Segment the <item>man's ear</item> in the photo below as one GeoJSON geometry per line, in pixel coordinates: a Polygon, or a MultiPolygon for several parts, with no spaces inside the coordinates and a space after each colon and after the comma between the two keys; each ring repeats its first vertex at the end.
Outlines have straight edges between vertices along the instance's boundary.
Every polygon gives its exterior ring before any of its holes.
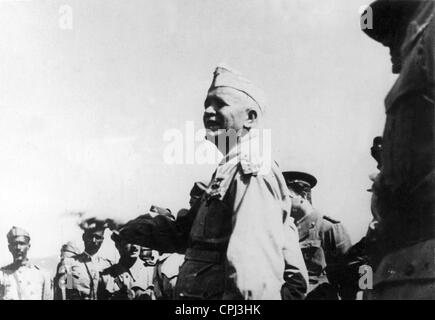
{"type": "Polygon", "coordinates": [[[256,124],[258,116],[257,111],[253,109],[249,109],[247,112],[247,116],[244,123],[244,128],[249,129],[250,129],[256,124]]]}

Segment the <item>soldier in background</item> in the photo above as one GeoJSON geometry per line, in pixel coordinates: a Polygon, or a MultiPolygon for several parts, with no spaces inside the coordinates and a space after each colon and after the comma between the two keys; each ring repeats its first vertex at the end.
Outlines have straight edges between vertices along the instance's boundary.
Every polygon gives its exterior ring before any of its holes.
{"type": "Polygon", "coordinates": [[[100,272],[112,265],[110,260],[98,256],[98,252],[104,240],[104,233],[108,224],[106,220],[99,220],[94,218],[90,218],[82,222],[79,226],[84,230],[82,238],[84,243],[84,252],[62,259],[58,268],[56,276],[55,290],[55,295],[56,299],[74,300],[96,300],[99,277],[100,272]]]}
{"type": "MultiPolygon", "coordinates": [[[[342,272],[346,277],[348,284],[348,294],[355,298],[358,292],[367,288],[359,288],[359,281],[361,276],[360,271],[362,266],[372,266],[376,264],[370,257],[377,256],[376,251],[378,250],[377,241],[377,233],[379,233],[378,224],[378,220],[379,215],[376,211],[377,207],[376,202],[376,197],[372,196],[371,210],[373,217],[373,219],[369,225],[366,235],[359,241],[350,248],[346,254],[346,265],[342,272]]],[[[378,169],[381,169],[382,165],[382,137],[378,136],[374,138],[370,151],[371,156],[376,160],[378,169]]],[[[370,181],[374,182],[380,172],[369,174],[370,181]]],[[[372,192],[373,187],[367,190],[368,192],[372,192]]],[[[363,298],[366,298],[366,292],[363,292],[364,294],[363,298]]]]}
{"type": "MultiPolygon", "coordinates": [[[[80,251],[75,245],[75,244],[71,242],[68,242],[61,246],[60,259],[61,259],[56,268],[56,272],[55,279],[54,277],[53,281],[55,284],[59,282],[58,276],[60,275],[59,270],[61,268],[63,260],[66,258],[70,258],[78,254],[80,251]]],[[[65,300],[65,297],[62,297],[62,293],[65,293],[65,291],[59,290],[54,290],[54,299],[57,300],[65,300]]]]}
{"type": "MultiPolygon", "coordinates": [[[[117,231],[114,230],[111,237],[115,244],[120,256],[118,263],[102,271],[100,277],[97,296],[99,300],[155,300],[153,281],[154,267],[144,265],[139,257],[141,250],[140,246],[128,243],[121,239],[117,231]]],[[[146,254],[147,258],[150,255],[146,254]]]]}
{"type": "Polygon", "coordinates": [[[312,206],[311,190],[317,183],[316,178],[308,173],[292,171],[284,172],[283,173],[292,201],[292,216],[298,229],[299,235],[299,240],[309,277],[308,300],[336,300],[340,298],[348,298],[345,284],[342,280],[344,275],[340,272],[344,265],[344,258],[351,245],[350,237],[342,224],[338,221],[322,214],[312,206]]]}
{"type": "Polygon", "coordinates": [[[30,248],[30,236],[28,232],[20,228],[14,226],[7,234],[8,246],[14,260],[11,264],[0,269],[0,300],[51,300],[53,297],[51,280],[47,274],[39,269],[38,267],[30,262],[27,256],[30,248]]]}
{"type": "MultiPolygon", "coordinates": [[[[364,27],[363,31],[369,36],[390,49],[394,73],[400,75],[385,100],[386,112],[386,121],[383,136],[382,166],[373,186],[373,194],[378,223],[377,246],[379,250],[370,258],[375,262],[374,289],[370,294],[372,299],[435,299],[435,262],[433,258],[433,250],[435,243],[435,104],[435,1],[379,0],[371,4],[373,28],[364,27]]],[[[367,16],[368,11],[362,15],[367,16]]]]}

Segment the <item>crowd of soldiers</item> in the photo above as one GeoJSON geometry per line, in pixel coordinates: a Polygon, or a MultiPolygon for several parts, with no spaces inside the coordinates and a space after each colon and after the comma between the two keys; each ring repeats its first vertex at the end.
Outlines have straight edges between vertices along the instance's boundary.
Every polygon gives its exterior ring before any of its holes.
{"type": "Polygon", "coordinates": [[[190,193],[190,208],[180,210],[175,216],[169,209],[153,206],[148,213],[121,225],[92,218],[83,223],[84,252],[80,253],[69,244],[62,247],[62,257],[53,280],[26,259],[31,237],[22,229],[13,226],[7,237],[14,262],[0,270],[0,299],[126,299],[133,300],[176,299],[279,299],[287,300],[355,299],[359,289],[359,266],[368,265],[374,270],[374,288],[363,293],[366,299],[395,299],[434,298],[435,262],[433,258],[435,199],[435,1],[376,0],[371,6],[373,13],[373,28],[363,29],[369,36],[391,49],[393,72],[400,76],[386,100],[387,118],[383,136],[374,138],[371,153],[378,164],[379,173],[373,176],[371,209],[373,217],[365,237],[352,246],[348,233],[340,222],[324,214],[313,206],[311,192],[318,182],[310,173],[281,170],[275,162],[266,168],[260,151],[250,146],[259,139],[258,132],[266,103],[261,91],[237,72],[225,66],[217,66],[205,100],[203,120],[208,140],[214,143],[224,156],[209,182],[196,182],[190,193]],[[112,230],[112,239],[119,253],[119,261],[115,263],[99,257],[98,252],[103,241],[106,227],[112,230]],[[236,139],[225,139],[226,144],[218,143],[223,134],[231,130],[238,133],[236,139]]]}

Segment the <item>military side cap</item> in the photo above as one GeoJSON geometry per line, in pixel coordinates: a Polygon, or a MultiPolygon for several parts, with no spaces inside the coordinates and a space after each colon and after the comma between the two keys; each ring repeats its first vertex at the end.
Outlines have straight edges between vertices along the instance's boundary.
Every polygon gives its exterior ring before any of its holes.
{"type": "Polygon", "coordinates": [[[222,64],[217,66],[214,72],[214,76],[210,87],[209,92],[216,88],[223,87],[228,87],[240,91],[244,93],[254,101],[258,106],[261,112],[264,112],[266,105],[266,99],[264,93],[250,81],[242,76],[239,72],[225,65],[222,64]]]}
{"type": "Polygon", "coordinates": [[[415,12],[418,7],[425,0],[377,0],[370,5],[361,15],[361,28],[368,36],[377,41],[382,43],[392,37],[396,31],[407,26],[409,20],[415,12]],[[372,24],[366,20],[371,20],[372,24]]]}
{"type": "Polygon", "coordinates": [[[199,181],[198,181],[196,182],[195,182],[193,187],[192,188],[190,192],[190,196],[193,197],[200,197],[205,192],[207,188],[207,184],[203,182],[199,181]]]}
{"type": "Polygon", "coordinates": [[[75,244],[69,241],[62,246],[61,251],[64,252],[68,252],[76,254],[77,254],[81,251],[75,246],[75,244]]]}
{"type": "Polygon", "coordinates": [[[168,217],[172,219],[176,219],[175,218],[172,214],[171,210],[167,208],[160,207],[155,205],[152,205],[149,210],[150,214],[151,213],[168,217]]]}
{"type": "Polygon", "coordinates": [[[309,187],[310,189],[317,185],[317,179],[313,176],[310,174],[304,172],[294,171],[287,171],[282,173],[285,179],[287,185],[295,184],[300,184],[303,186],[309,187]]]}
{"type": "Polygon", "coordinates": [[[29,233],[25,230],[21,228],[14,226],[13,226],[9,232],[7,234],[7,238],[8,242],[11,242],[17,238],[22,237],[23,237],[27,239],[27,241],[30,241],[30,237],[29,233]]]}

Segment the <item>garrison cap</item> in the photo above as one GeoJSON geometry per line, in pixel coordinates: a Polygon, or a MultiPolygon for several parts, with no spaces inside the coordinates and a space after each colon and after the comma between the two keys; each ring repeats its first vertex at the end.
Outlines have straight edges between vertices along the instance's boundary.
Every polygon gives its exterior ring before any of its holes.
{"type": "Polygon", "coordinates": [[[209,89],[209,92],[216,88],[223,87],[229,87],[244,93],[254,101],[258,106],[260,111],[264,112],[266,105],[266,99],[264,93],[250,81],[242,76],[239,72],[223,64],[221,64],[216,67],[211,85],[209,89]]]}
{"type": "Polygon", "coordinates": [[[171,218],[175,218],[172,214],[171,210],[167,208],[160,207],[155,205],[152,205],[149,210],[150,213],[152,213],[165,216],[171,218]]]}
{"type": "Polygon", "coordinates": [[[78,254],[80,251],[73,242],[70,241],[66,243],[61,247],[61,252],[67,252],[71,253],[78,254]]]}
{"type": "Polygon", "coordinates": [[[25,230],[19,227],[13,226],[9,232],[7,234],[7,239],[9,243],[13,242],[16,238],[23,237],[27,239],[27,243],[28,242],[30,241],[30,237],[29,233],[25,230]]]}
{"type": "Polygon", "coordinates": [[[392,36],[398,30],[406,27],[410,19],[420,4],[426,0],[376,0],[369,6],[371,10],[372,16],[371,15],[368,7],[361,15],[361,29],[370,37],[376,41],[383,42],[392,36]],[[362,17],[367,17],[367,19],[372,19],[373,24],[371,27],[368,23],[368,26],[363,25],[364,21],[362,17]]]}

